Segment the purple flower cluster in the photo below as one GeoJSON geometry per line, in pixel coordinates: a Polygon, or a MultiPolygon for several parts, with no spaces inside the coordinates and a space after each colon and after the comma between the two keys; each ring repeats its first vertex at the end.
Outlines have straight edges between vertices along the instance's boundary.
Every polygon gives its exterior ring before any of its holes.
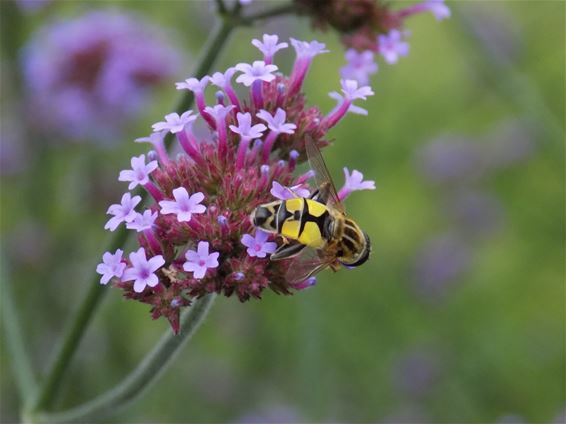
{"type": "Polygon", "coordinates": [[[387,64],[393,64],[409,53],[409,45],[406,40],[409,33],[403,29],[405,19],[416,14],[425,13],[432,13],[437,20],[442,20],[450,17],[450,10],[443,0],[425,0],[410,6],[397,10],[392,9],[389,2],[370,0],[329,0],[322,2],[318,0],[295,0],[300,9],[311,16],[315,26],[325,30],[329,25],[342,35],[342,41],[347,49],[345,57],[347,64],[341,69],[342,78],[355,80],[366,86],[371,75],[377,72],[378,68],[373,55],[379,54],[387,64]]]}
{"type": "Polygon", "coordinates": [[[55,135],[76,139],[92,139],[106,143],[117,138],[125,124],[142,110],[146,102],[149,89],[173,77],[180,64],[179,53],[171,48],[160,29],[149,24],[135,15],[114,11],[94,11],[72,20],[58,21],[42,28],[33,35],[23,53],[23,69],[29,102],[29,107],[33,109],[34,124],[55,135]]]}
{"type": "MultiPolygon", "coordinates": [[[[312,286],[315,279],[297,283],[286,282],[287,261],[271,262],[268,257],[278,246],[272,236],[253,227],[248,216],[258,205],[278,199],[309,195],[308,181],[313,171],[295,177],[294,172],[298,161],[305,160],[305,138],[310,136],[319,147],[327,146],[326,133],[354,107],[353,103],[374,94],[371,89],[352,80],[341,80],[342,93],[335,108],[325,115],[315,106],[307,106],[302,86],[314,56],[327,51],[322,43],[290,40],[297,55],[291,74],[285,77],[273,63],[275,52],[289,46],[274,35],[265,35],[262,42],[254,39],[253,43],[264,56],[251,64],[241,63],[223,73],[218,72],[200,79],[190,78],[177,84],[177,89],[194,91],[197,112],[171,113],[164,120],[153,125],[154,132],[150,137],[136,140],[150,143],[155,151],[148,154],[131,158],[132,169],[121,171],[119,181],[129,182],[129,190],[140,184],[154,200],[142,213],[135,211],[141,197],[126,193],[119,204],[111,205],[107,212],[112,216],[104,227],[112,231],[122,224],[137,231],[140,248],[126,259],[121,251],[105,253],[97,271],[102,275],[101,284],[110,281],[125,292],[125,296],[152,305],[153,318],[166,316],[176,333],[179,329],[179,308],[191,305],[191,299],[213,292],[237,296],[241,301],[261,297],[263,290],[269,288],[277,293],[286,294],[312,286]],[[166,132],[174,134],[183,152],[174,159],[169,157],[164,146],[166,132]],[[207,104],[204,91],[212,85],[217,87],[216,104],[207,104]],[[237,95],[232,82],[233,77],[248,90],[249,96],[237,95]],[[195,124],[207,127],[206,131],[194,131],[195,124]]],[[[340,192],[342,199],[354,190],[374,189],[373,181],[364,181],[361,173],[354,170],[351,175],[345,168],[346,184],[340,192]]]]}

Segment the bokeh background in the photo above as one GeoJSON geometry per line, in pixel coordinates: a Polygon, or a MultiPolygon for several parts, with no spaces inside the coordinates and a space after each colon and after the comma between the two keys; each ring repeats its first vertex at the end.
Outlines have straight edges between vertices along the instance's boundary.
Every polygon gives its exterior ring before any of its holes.
{"type": "MultiPolygon", "coordinates": [[[[144,399],[108,418],[104,422],[219,422],[242,423],[299,422],[563,423],[565,418],[564,153],[565,3],[552,1],[451,2],[452,18],[439,23],[429,14],[409,20],[411,53],[394,66],[382,63],[370,82],[376,94],[365,103],[370,117],[351,115],[331,132],[336,142],[323,152],[339,186],[344,166],[358,169],[377,183],[377,190],[352,194],[346,208],[373,238],[372,261],[357,270],[320,274],[317,286],[289,298],[266,292],[262,300],[241,304],[235,299],[219,298],[205,324],[144,399]]],[[[149,134],[151,125],[173,110],[179,94],[171,83],[188,77],[214,20],[212,4],[204,1],[53,1],[43,4],[22,0],[17,9],[3,4],[1,145],[2,269],[15,294],[23,337],[38,371],[44,370],[63,326],[79,302],[111,236],[103,230],[106,209],[125,189],[116,177],[132,156],[148,149],[132,140],[149,134]],[[50,107],[62,108],[66,98],[37,108],[30,104],[30,90],[41,90],[43,72],[26,79],[32,40],[54,22],[65,22],[104,8],[135,15],[145,29],[155,28],[175,59],[171,70],[141,68],[152,88],[136,101],[143,106],[114,122],[97,117],[105,126],[79,123],[84,132],[70,134],[40,122],[50,107]]],[[[152,321],[145,305],[123,300],[119,291],[109,290],[76,357],[56,406],[63,408],[83,402],[119,382],[169,328],[166,320],[152,321]]],[[[249,41],[265,32],[326,42],[333,53],[316,58],[305,88],[309,101],[328,111],[335,104],[326,94],[337,88],[344,50],[334,32],[314,32],[306,18],[285,17],[252,28],[238,29],[221,55],[215,70],[259,57],[249,41]]],[[[17,422],[20,403],[15,392],[8,351],[2,342],[0,422],[17,422]]],[[[294,56],[288,49],[279,56],[278,66],[289,71],[294,56]]],[[[126,80],[121,96],[133,95],[130,89],[126,80]]],[[[69,104],[69,117],[82,106],[69,104]]],[[[251,7],[260,9],[267,4],[258,0],[251,7]]],[[[135,65],[116,63],[130,71],[135,65]]]]}

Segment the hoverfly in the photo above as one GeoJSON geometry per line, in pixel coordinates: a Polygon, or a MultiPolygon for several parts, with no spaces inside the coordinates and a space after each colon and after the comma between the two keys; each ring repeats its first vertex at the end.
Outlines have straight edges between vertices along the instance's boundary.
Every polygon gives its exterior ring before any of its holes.
{"type": "Polygon", "coordinates": [[[273,261],[295,258],[289,267],[286,277],[289,282],[297,282],[305,280],[328,266],[336,272],[341,266],[358,267],[368,260],[371,248],[369,237],[354,221],[347,216],[338,196],[333,182],[319,149],[310,138],[306,138],[305,145],[309,163],[315,174],[315,179],[318,187],[309,198],[296,197],[286,200],[280,200],[258,206],[251,214],[252,224],[267,232],[280,235],[285,242],[269,257],[273,261]]]}

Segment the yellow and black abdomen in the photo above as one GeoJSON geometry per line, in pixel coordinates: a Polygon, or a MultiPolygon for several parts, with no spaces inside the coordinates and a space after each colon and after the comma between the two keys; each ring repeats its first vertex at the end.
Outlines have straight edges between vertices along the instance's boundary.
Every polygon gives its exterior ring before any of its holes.
{"type": "Polygon", "coordinates": [[[324,204],[311,199],[301,198],[295,198],[282,201],[274,202],[262,205],[256,208],[252,217],[253,224],[268,232],[279,234],[289,239],[297,241],[302,244],[308,246],[318,249],[324,247],[329,237],[329,229],[331,222],[331,218],[327,208],[324,204]]]}

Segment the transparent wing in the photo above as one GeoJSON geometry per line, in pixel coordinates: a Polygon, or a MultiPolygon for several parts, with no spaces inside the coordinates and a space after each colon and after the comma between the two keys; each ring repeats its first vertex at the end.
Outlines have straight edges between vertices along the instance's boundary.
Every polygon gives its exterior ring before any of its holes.
{"type": "Polygon", "coordinates": [[[305,146],[307,155],[311,168],[315,173],[315,179],[321,194],[320,198],[327,199],[326,204],[335,208],[344,213],[344,208],[338,197],[334,183],[325,163],[320,151],[310,136],[307,136],[305,140],[305,146]]]}
{"type": "Polygon", "coordinates": [[[288,261],[288,269],[285,275],[285,278],[289,284],[299,283],[315,275],[329,266],[334,262],[335,258],[329,255],[326,255],[320,251],[308,248],[305,248],[300,254],[288,261]]]}

